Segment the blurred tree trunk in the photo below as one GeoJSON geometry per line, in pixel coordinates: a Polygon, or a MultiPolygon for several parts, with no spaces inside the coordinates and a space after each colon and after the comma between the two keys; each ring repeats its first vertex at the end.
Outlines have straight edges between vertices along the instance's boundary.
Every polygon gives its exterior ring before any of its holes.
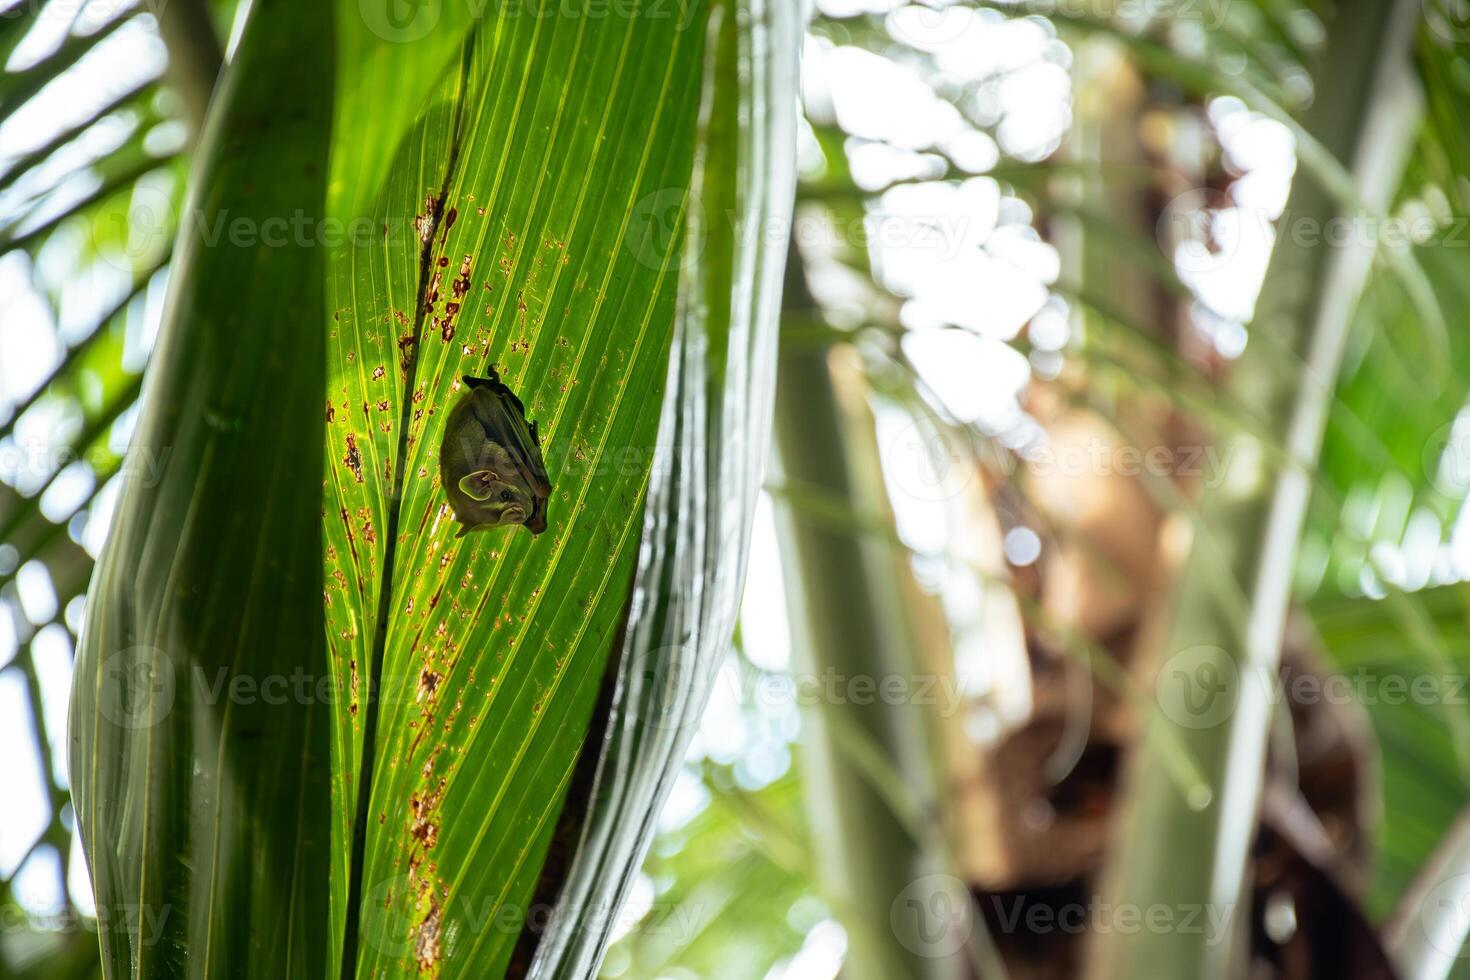
{"type": "Polygon", "coordinates": [[[157,6],[158,28],[168,53],[168,75],[172,89],[179,100],[192,135],[197,136],[202,129],[205,117],[224,58],[220,40],[215,31],[209,8],[202,0],[170,0],[157,6]]]}
{"type": "MultiPolygon", "coordinates": [[[[1096,935],[1090,974],[1113,980],[1158,976],[1211,978],[1239,975],[1239,953],[1248,921],[1244,875],[1255,830],[1272,704],[1267,680],[1276,673],[1296,554],[1315,464],[1352,311],[1372,259],[1372,250],[1353,240],[1337,248],[1326,244],[1332,223],[1347,217],[1338,199],[1310,175],[1295,180],[1251,328],[1251,339],[1230,380],[1235,396],[1256,411],[1266,432],[1280,432],[1295,464],[1278,472],[1265,465],[1270,455],[1254,437],[1237,433],[1225,440],[1220,457],[1228,464],[1221,486],[1205,493],[1167,639],[1157,653],[1162,711],[1150,715],[1143,742],[1134,752],[1102,900],[1110,909],[1166,907],[1176,914],[1228,916],[1232,937],[1212,945],[1209,930],[1101,929],[1096,935]],[[1186,800],[1159,762],[1167,739],[1187,747],[1209,780],[1210,791],[1186,800]]],[[[1402,86],[1419,6],[1414,0],[1356,0],[1336,5],[1336,18],[1328,21],[1324,60],[1305,127],[1324,148],[1353,171],[1358,195],[1375,209],[1384,206],[1412,132],[1402,86]]]]}
{"type": "MultiPolygon", "coordinates": [[[[936,760],[917,704],[877,696],[885,677],[915,678],[921,671],[915,637],[905,614],[903,573],[892,542],[818,517],[779,495],[777,501],[797,676],[815,681],[816,703],[803,712],[804,778],[821,886],[849,935],[843,975],[850,980],[963,977],[963,948],[938,936],[950,928],[969,928],[968,896],[955,880],[944,874],[892,805],[894,792],[912,802],[921,822],[932,819],[936,760]],[[855,763],[854,756],[872,750],[882,754],[882,767],[904,780],[887,794],[874,785],[873,769],[855,763]]],[[[890,517],[874,432],[859,384],[855,372],[840,371],[840,357],[858,358],[852,349],[792,345],[781,352],[774,420],[779,483],[816,494],[859,515],[890,517]]],[[[809,324],[820,315],[809,290],[795,242],[788,258],[783,311],[792,325],[809,324]]]]}

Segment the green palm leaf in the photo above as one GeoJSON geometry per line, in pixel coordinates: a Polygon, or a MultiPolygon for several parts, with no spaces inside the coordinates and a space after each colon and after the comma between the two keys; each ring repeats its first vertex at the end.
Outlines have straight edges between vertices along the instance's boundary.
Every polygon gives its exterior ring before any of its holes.
{"type": "Polygon", "coordinates": [[[779,296],[786,240],[768,230],[781,228],[793,204],[796,62],[802,17],[794,6],[755,0],[717,3],[710,21],[705,89],[673,356],[644,524],[646,541],[635,582],[642,600],[631,612],[619,667],[614,719],[600,762],[591,810],[548,937],[537,950],[536,976],[579,977],[594,973],[618,920],[604,911],[621,907],[646,855],[659,811],[695,730],[731,635],[743,588],[745,552],[769,437],[779,296]]]}
{"type": "Polygon", "coordinates": [[[418,214],[428,247],[412,234],[355,248],[335,271],[336,328],[329,349],[328,515],[329,574],[327,618],[331,658],[348,701],[335,718],[334,743],[343,758],[365,760],[337,773],[359,777],[338,787],[338,840],[344,840],[348,813],[358,821],[364,919],[358,971],[369,974],[415,958],[423,969],[494,973],[510,956],[571,773],[629,591],[671,337],[678,270],[677,239],[650,219],[679,214],[689,181],[703,37],[669,23],[520,18],[486,25],[473,33],[406,150],[392,165],[379,219],[418,214]],[[541,426],[552,491],[547,532],[537,538],[515,526],[458,539],[438,479],[437,457],[447,410],[461,394],[461,377],[495,365],[541,426]]]}
{"type": "MultiPolygon", "coordinates": [[[[487,5],[426,5],[406,24],[345,0],[331,10],[268,0],[257,4],[212,106],[192,181],[159,352],[150,370],[135,453],[170,450],[169,465],[155,484],[130,475],[94,589],[74,695],[72,763],[109,971],[142,975],[202,970],[242,975],[501,975],[514,952],[633,588],[650,476],[666,424],[718,395],[721,422],[669,429],[671,446],[711,446],[711,460],[680,479],[741,481],[721,508],[671,511],[685,535],[712,515],[745,515],[717,552],[652,584],[694,592],[706,567],[723,575],[698,652],[708,664],[727,642],[763,441],[757,400],[769,369],[770,262],[712,207],[700,272],[686,264],[682,233],[699,144],[725,202],[767,218],[780,209],[789,166],[737,184],[734,134],[699,140],[702,99],[733,107],[741,63],[706,51],[712,23],[726,25],[726,49],[755,50],[733,8],[640,6],[634,16],[569,15],[559,6],[522,16],[487,5]],[[446,421],[469,376],[494,367],[536,422],[552,491],[544,534],[511,525],[458,537],[437,464],[446,421]],[[170,911],[156,941],[123,921],[136,908],[170,911]],[[690,344],[718,344],[711,368],[688,366],[690,344]],[[678,322],[684,361],[671,374],[670,351],[678,322]]],[[[746,175],[763,167],[764,143],[739,148],[746,175]]],[[[718,117],[738,130],[764,120],[747,110],[718,117]]],[[[678,755],[653,755],[654,787],[678,755]]],[[[655,554],[672,544],[651,531],[643,546],[655,554]]],[[[639,790],[639,807],[654,807],[662,790],[639,790]]]]}
{"type": "MultiPolygon", "coordinates": [[[[270,976],[319,974],[326,950],[327,779],[327,706],[265,694],[272,680],[320,676],[325,662],[318,521],[321,429],[304,423],[320,410],[325,339],[319,329],[303,329],[325,305],[322,251],[304,245],[256,250],[224,241],[211,247],[199,222],[188,222],[173,263],[168,307],[112,532],[92,586],[73,688],[71,767],[75,802],[96,898],[107,975],[166,976],[190,972],[270,976]],[[143,461],[168,454],[158,480],[146,479],[143,461]]],[[[264,5],[238,49],[201,142],[186,211],[201,216],[224,212],[257,224],[301,207],[318,214],[324,197],[329,103],[319,100],[281,114],[273,76],[289,64],[328,87],[330,62],[322,56],[322,14],[310,6],[264,5]]]]}

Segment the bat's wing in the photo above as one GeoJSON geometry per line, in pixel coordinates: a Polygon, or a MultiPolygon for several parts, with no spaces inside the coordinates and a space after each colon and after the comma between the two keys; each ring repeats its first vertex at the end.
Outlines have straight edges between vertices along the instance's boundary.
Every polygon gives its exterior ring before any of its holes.
{"type": "Polygon", "coordinates": [[[474,412],[487,438],[504,447],[514,460],[527,482],[539,496],[549,496],[551,489],[533,424],[527,422],[523,404],[510,388],[502,383],[492,368],[490,379],[464,378],[465,383],[475,390],[487,390],[492,397],[475,397],[474,412]]]}

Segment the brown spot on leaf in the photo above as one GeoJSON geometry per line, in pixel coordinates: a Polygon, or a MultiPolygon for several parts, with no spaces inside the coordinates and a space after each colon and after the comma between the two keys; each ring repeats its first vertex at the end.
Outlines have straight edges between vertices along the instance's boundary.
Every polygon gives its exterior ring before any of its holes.
{"type": "Polygon", "coordinates": [[[435,194],[429,193],[424,199],[424,213],[415,216],[414,225],[422,244],[427,245],[431,239],[435,225],[435,220],[438,216],[442,207],[442,203],[435,194]]]}
{"type": "Polygon", "coordinates": [[[417,929],[415,946],[416,956],[420,970],[426,973],[435,970],[441,957],[440,932],[442,913],[437,903],[431,899],[429,912],[425,920],[417,929]]]}
{"type": "Polygon", "coordinates": [[[470,285],[470,272],[472,264],[472,257],[466,253],[463,258],[456,277],[452,285],[453,294],[456,300],[460,299],[468,292],[470,285]]]}
{"type": "Polygon", "coordinates": [[[445,781],[441,779],[437,790],[420,793],[415,791],[410,797],[410,836],[426,848],[431,848],[437,841],[439,826],[433,819],[433,815],[442,799],[445,781]]]}
{"type": "Polygon", "coordinates": [[[363,483],[362,461],[353,434],[348,434],[346,438],[347,451],[343,461],[353,473],[358,484],[363,483]]]}
{"type": "Polygon", "coordinates": [[[425,848],[431,848],[436,844],[439,830],[438,825],[432,821],[428,819],[414,822],[411,832],[412,838],[425,848]]]}

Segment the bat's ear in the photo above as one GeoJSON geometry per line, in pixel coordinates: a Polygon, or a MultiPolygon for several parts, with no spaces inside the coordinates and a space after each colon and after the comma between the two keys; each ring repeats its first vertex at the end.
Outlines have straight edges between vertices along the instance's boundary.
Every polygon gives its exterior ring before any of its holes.
{"type": "Polygon", "coordinates": [[[459,529],[454,537],[456,541],[466,536],[471,530],[470,526],[466,525],[460,525],[459,529]]]}
{"type": "Polygon", "coordinates": [[[468,474],[461,478],[458,484],[460,490],[472,499],[479,501],[489,500],[490,494],[490,484],[497,479],[496,474],[489,470],[480,470],[468,474]]]}

